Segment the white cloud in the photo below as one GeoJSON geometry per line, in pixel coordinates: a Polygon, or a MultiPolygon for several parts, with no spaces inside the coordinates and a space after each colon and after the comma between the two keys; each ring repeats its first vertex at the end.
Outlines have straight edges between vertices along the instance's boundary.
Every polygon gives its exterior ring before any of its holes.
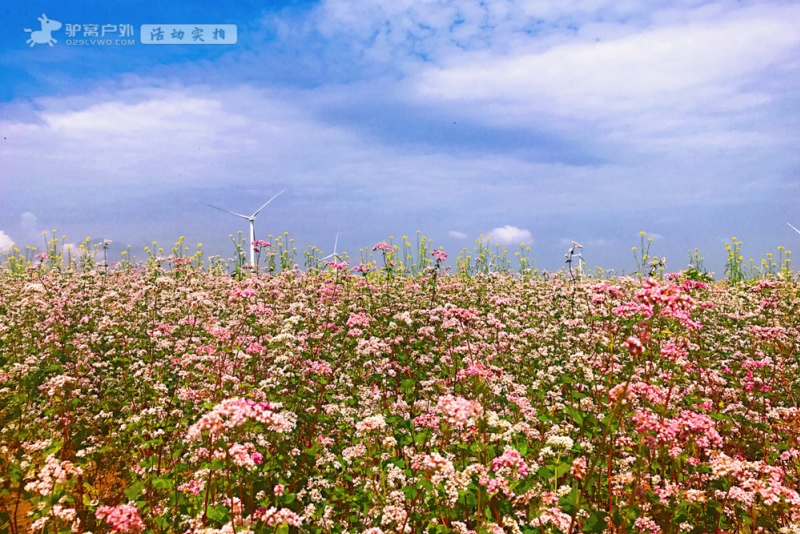
{"type": "MultiPolygon", "coordinates": [[[[582,190],[587,193],[610,186],[610,180],[590,175],[588,168],[533,162],[511,154],[470,151],[435,151],[385,143],[356,129],[336,125],[314,116],[307,101],[322,106],[327,95],[306,95],[299,105],[297,94],[286,96],[247,87],[221,89],[189,87],[122,90],[114,94],[98,92],[91,98],[44,99],[36,103],[40,109],[31,121],[0,120],[0,126],[10,139],[0,146],[0,157],[8,154],[9,165],[4,169],[10,187],[64,200],[72,189],[91,188],[95,193],[93,204],[134,203],[146,192],[229,185],[231,190],[273,191],[286,186],[290,190],[281,201],[303,201],[308,192],[329,194],[332,188],[349,192],[349,201],[365,205],[364,197],[401,196],[421,209],[436,209],[467,205],[502,206],[503,212],[516,204],[551,209],[567,201],[578,207],[582,201],[576,194],[562,195],[563,184],[591,180],[582,190]],[[529,198],[530,183],[518,178],[529,177],[536,180],[537,199],[529,198]],[[508,182],[503,189],[485,187],[487,175],[499,183],[508,182]]],[[[638,181],[640,173],[608,166],[595,172],[619,178],[623,173],[638,181]]],[[[23,226],[29,234],[40,234],[36,215],[23,214],[23,226]]],[[[586,201],[594,203],[600,194],[589,194],[586,201]]],[[[252,210],[258,208],[262,197],[253,200],[252,210]]],[[[669,202],[669,196],[661,195],[662,204],[669,202]]],[[[215,199],[200,199],[216,205],[215,199]]],[[[332,98],[346,98],[337,92],[332,98]]],[[[225,205],[226,209],[247,209],[225,205]]],[[[52,224],[60,226],[54,214],[52,224]]]]}
{"type": "Polygon", "coordinates": [[[495,228],[488,232],[488,236],[494,241],[502,245],[508,246],[517,245],[524,242],[527,246],[532,244],[532,236],[530,231],[510,225],[506,225],[506,226],[495,228]]]}
{"type": "MultiPolygon", "coordinates": [[[[640,2],[621,2],[617,0],[573,0],[566,2],[519,0],[398,0],[390,2],[376,2],[372,0],[327,0],[318,5],[314,12],[312,27],[321,35],[335,42],[346,41],[349,46],[347,51],[357,51],[359,59],[381,64],[392,63],[408,69],[410,59],[438,62],[468,50],[504,50],[517,45],[531,46],[531,35],[538,42],[550,40],[554,34],[563,33],[573,37],[576,25],[591,26],[593,32],[605,35],[609,32],[602,21],[622,19],[632,20],[637,13],[639,22],[647,18],[652,7],[640,2]]],[[[309,31],[309,25],[294,28],[296,32],[309,31]]],[[[279,25],[274,19],[268,17],[268,24],[279,25]]],[[[281,26],[285,33],[288,28],[281,26]]]]}
{"type": "Polygon", "coordinates": [[[20,224],[23,231],[27,233],[33,234],[38,233],[38,220],[36,216],[31,212],[24,212],[20,217],[20,224]]]}
{"type": "Polygon", "coordinates": [[[453,238],[461,240],[464,240],[468,238],[468,234],[459,231],[453,230],[452,230],[448,232],[448,235],[453,238]]]}
{"type": "Polygon", "coordinates": [[[0,231],[0,254],[8,252],[12,249],[14,245],[14,241],[6,234],[2,231],[0,231]]]}
{"type": "Polygon", "coordinates": [[[444,67],[427,66],[414,82],[417,96],[455,105],[475,104],[464,109],[474,110],[475,117],[490,123],[524,125],[534,121],[596,123],[596,128],[618,135],[644,132],[655,137],[687,135],[686,145],[706,142],[726,146],[767,142],[770,137],[746,131],[738,132],[734,119],[773,102],[773,90],[756,81],[769,69],[781,73],[798,70],[800,6],[765,4],[751,7],[709,14],[702,10],[682,12],[685,20],[665,19],[642,31],[634,31],[602,41],[579,38],[558,42],[543,50],[537,49],[535,42],[519,45],[504,53],[481,51],[467,52],[451,58],[444,67]]]}

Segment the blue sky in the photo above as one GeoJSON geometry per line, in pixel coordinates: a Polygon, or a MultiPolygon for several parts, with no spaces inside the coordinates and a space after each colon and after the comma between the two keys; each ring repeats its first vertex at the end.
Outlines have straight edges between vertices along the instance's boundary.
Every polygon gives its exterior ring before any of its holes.
{"type": "Polygon", "coordinates": [[[258,216],[257,237],[289,231],[300,250],[313,243],[330,253],[337,230],[341,248],[357,258],[359,248],[419,230],[453,255],[483,234],[515,251],[520,240],[530,245],[538,268],[558,269],[571,239],[582,243],[588,264],[629,271],[635,266],[630,250],[643,230],[655,237],[651,251],[667,258],[669,271],[685,268],[688,250],[699,246],[709,268],[720,272],[725,258],[724,243],[734,235],[743,241],[748,259],[800,241],[785,222],[800,223],[800,5],[792,1],[677,1],[673,2],[460,0],[406,1],[329,0],[318,2],[42,2],[8,5],[0,28],[0,250],[11,243],[41,245],[41,232],[56,229],[74,244],[86,237],[113,240],[112,251],[130,244],[135,253],[154,240],[168,249],[181,234],[192,244],[202,242],[207,254],[234,255],[227,235],[248,229],[245,222],[202,205],[202,201],[249,214],[279,190],[288,190],[258,216]],[[239,33],[236,45],[141,45],[141,24],[236,24],[239,33]],[[66,24],[133,25],[135,44],[69,45],[66,24]],[[42,14],[61,23],[52,46],[26,43],[42,14]]]}

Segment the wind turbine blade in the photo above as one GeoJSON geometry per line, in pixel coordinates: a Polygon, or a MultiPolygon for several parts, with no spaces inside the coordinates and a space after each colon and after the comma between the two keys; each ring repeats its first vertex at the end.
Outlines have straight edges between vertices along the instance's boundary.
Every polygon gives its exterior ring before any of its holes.
{"type": "Polygon", "coordinates": [[[335,259],[340,259],[340,257],[337,253],[337,249],[339,232],[337,231],[336,237],[335,238],[335,242],[332,253],[322,258],[321,259],[321,260],[325,260],[332,257],[335,259]]]}
{"type": "Polygon", "coordinates": [[[286,188],[275,195],[270,199],[255,212],[250,217],[255,218],[260,211],[276,198],[284,192],[286,191],[286,188]]]}
{"type": "Polygon", "coordinates": [[[211,207],[224,212],[249,220],[249,217],[246,216],[238,213],[234,212],[215,206],[202,202],[200,203],[203,204],[209,207],[211,207]]]}
{"type": "Polygon", "coordinates": [[[800,230],[791,224],[787,222],[788,225],[799,234],[800,234],[800,230]]]}

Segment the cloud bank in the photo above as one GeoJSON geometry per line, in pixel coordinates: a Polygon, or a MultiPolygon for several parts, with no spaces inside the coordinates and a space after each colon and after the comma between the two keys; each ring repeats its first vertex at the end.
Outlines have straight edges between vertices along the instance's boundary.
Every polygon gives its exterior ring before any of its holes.
{"type": "Polygon", "coordinates": [[[8,253],[14,246],[14,241],[4,232],[0,230],[0,254],[8,253]]]}

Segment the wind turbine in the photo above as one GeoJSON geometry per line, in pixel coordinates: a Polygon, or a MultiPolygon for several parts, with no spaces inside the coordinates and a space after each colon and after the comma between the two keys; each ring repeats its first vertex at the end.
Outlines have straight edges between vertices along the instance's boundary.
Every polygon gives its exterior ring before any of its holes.
{"type": "Polygon", "coordinates": [[[789,226],[799,234],[800,234],[800,230],[791,224],[787,222],[788,227],[789,226]]]}
{"type": "Polygon", "coordinates": [[[337,253],[336,248],[337,250],[339,232],[337,230],[337,232],[333,249],[333,253],[321,258],[321,260],[326,260],[329,258],[333,258],[334,263],[337,260],[341,260],[341,258],[337,253]]]}
{"type": "Polygon", "coordinates": [[[250,265],[254,267],[255,265],[255,251],[252,243],[255,241],[255,237],[254,224],[256,217],[267,205],[284,192],[286,191],[286,188],[272,197],[257,210],[252,215],[248,216],[205,203],[202,204],[239,217],[249,221],[250,233],[250,239],[248,245],[250,249],[250,265]]]}

